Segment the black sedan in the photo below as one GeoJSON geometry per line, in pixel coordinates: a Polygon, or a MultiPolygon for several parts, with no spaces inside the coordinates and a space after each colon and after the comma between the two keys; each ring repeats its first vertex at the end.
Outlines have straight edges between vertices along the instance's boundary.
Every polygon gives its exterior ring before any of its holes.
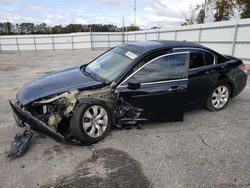
{"type": "Polygon", "coordinates": [[[211,111],[218,111],[223,109],[229,101],[243,90],[247,82],[247,67],[237,58],[222,55],[212,50],[200,45],[182,41],[147,41],[143,42],[135,42],[121,45],[111,49],[87,64],[46,75],[30,83],[18,91],[16,103],[10,102],[17,124],[22,127],[29,127],[33,130],[41,132],[60,142],[77,144],[98,142],[109,134],[112,125],[118,127],[136,125],[148,122],[163,121],[182,121],[184,111],[187,106],[199,104],[211,111]]]}

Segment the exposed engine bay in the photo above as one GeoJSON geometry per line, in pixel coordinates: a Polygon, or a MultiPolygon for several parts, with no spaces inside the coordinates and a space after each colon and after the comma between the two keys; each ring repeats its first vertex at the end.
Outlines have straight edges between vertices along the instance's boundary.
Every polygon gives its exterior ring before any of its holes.
{"type": "Polygon", "coordinates": [[[109,107],[111,111],[115,118],[113,123],[121,125],[132,124],[136,124],[137,121],[141,120],[140,116],[143,109],[137,108],[124,101],[122,98],[119,98],[119,93],[115,93],[114,89],[116,85],[113,81],[110,85],[96,89],[80,91],[79,90],[75,90],[63,93],[59,95],[54,96],[50,98],[40,100],[32,103],[27,107],[27,111],[31,113],[35,117],[44,123],[49,127],[54,129],[54,130],[58,131],[59,125],[64,120],[71,117],[73,110],[79,106],[84,103],[89,102],[93,99],[102,101],[106,103],[109,107]]]}

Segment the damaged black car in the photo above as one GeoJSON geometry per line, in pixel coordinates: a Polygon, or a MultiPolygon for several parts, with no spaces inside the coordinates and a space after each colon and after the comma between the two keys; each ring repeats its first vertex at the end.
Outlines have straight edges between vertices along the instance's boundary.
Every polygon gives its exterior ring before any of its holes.
{"type": "Polygon", "coordinates": [[[247,82],[247,67],[237,58],[222,55],[210,49],[200,45],[183,41],[147,41],[143,42],[134,42],[117,46],[104,53],[89,63],[82,66],[48,74],[28,84],[19,91],[16,97],[16,101],[10,101],[16,123],[21,127],[26,127],[44,134],[59,142],[76,144],[95,143],[106,137],[109,133],[112,126],[129,126],[158,121],[182,121],[184,112],[187,106],[199,104],[211,111],[218,111],[223,109],[229,101],[243,90],[247,82]]]}

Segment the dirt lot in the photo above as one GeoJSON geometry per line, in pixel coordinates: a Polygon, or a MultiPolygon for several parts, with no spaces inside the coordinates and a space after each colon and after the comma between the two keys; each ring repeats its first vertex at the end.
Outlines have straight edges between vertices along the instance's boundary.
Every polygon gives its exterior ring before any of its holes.
{"type": "Polygon", "coordinates": [[[59,144],[48,138],[35,137],[31,149],[22,157],[9,161],[6,156],[5,152],[8,148],[16,133],[22,131],[15,124],[8,103],[8,99],[14,99],[17,91],[27,82],[48,72],[82,64],[101,53],[101,51],[66,51],[46,52],[28,52],[4,54],[0,54],[0,166],[0,187],[131,187],[171,187],[216,187],[220,188],[237,187],[250,187],[250,89],[249,85],[239,96],[232,100],[226,109],[220,112],[212,113],[202,109],[185,113],[185,122],[174,123],[147,124],[140,129],[122,130],[115,130],[104,140],[90,147],[78,147],[59,144]]]}

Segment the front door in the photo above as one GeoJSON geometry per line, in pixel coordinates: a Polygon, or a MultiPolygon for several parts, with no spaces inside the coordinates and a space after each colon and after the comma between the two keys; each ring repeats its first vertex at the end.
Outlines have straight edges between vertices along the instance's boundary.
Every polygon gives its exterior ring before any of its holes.
{"type": "Polygon", "coordinates": [[[141,118],[145,118],[151,121],[178,121],[183,120],[184,106],[186,94],[187,94],[188,82],[189,52],[178,52],[180,53],[175,53],[163,55],[152,60],[141,67],[133,73],[127,78],[117,87],[116,92],[119,94],[119,98],[128,103],[133,107],[142,109],[141,118]]]}

